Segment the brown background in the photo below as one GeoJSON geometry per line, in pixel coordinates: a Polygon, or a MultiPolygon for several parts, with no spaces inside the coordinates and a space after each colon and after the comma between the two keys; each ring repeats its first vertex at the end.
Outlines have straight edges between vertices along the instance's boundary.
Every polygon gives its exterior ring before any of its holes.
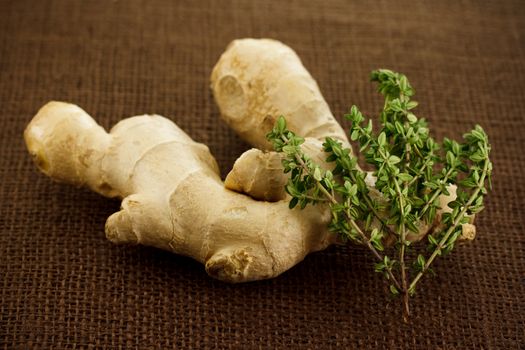
{"type": "Polygon", "coordinates": [[[525,309],[525,240],[524,236],[525,156],[523,137],[525,130],[525,4],[521,1],[476,2],[466,1],[426,2],[310,1],[0,1],[0,347],[4,349],[157,348],[376,348],[507,349],[524,347],[525,309]],[[227,285],[208,278],[202,266],[192,260],[145,247],[123,247],[110,244],[104,237],[104,222],[120,205],[89,192],[57,184],[37,172],[25,150],[22,139],[23,128],[40,106],[53,98],[78,103],[106,127],[134,114],[159,113],[172,119],[195,139],[207,144],[220,163],[223,176],[246,145],[223,124],[208,87],[210,71],[227,44],[236,37],[276,37],[294,48],[317,81],[338,119],[354,103],[372,116],[382,105],[367,75],[373,68],[386,67],[406,73],[417,90],[418,114],[429,119],[435,136],[458,137],[478,121],[491,137],[495,170],[494,190],[478,222],[478,240],[437,263],[438,277],[426,279],[413,303],[412,325],[402,325],[399,303],[389,298],[381,278],[371,272],[372,258],[364,249],[335,247],[313,255],[277,279],[242,285],[227,285]]]}

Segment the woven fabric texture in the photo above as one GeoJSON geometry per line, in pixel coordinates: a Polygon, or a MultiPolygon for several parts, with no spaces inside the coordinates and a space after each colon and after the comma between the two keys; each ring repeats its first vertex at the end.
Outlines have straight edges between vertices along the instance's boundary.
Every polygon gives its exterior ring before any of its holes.
{"type": "Polygon", "coordinates": [[[525,4],[521,1],[233,1],[16,1],[0,1],[0,349],[79,349],[222,348],[479,349],[516,349],[525,346],[525,143],[525,4]],[[114,246],[104,238],[105,219],[119,208],[119,203],[73,187],[54,183],[37,171],[25,149],[21,132],[40,106],[50,100],[70,101],[81,106],[107,129],[125,116],[156,112],[173,120],[196,140],[207,144],[219,162],[223,177],[247,146],[221,121],[209,87],[210,70],[231,40],[244,37],[273,37],[293,47],[316,80],[338,120],[355,103],[368,115],[377,115],[382,100],[368,80],[370,70],[384,66],[407,74],[417,93],[419,115],[429,119],[434,136],[459,138],[477,122],[485,128],[493,145],[494,190],[488,198],[486,209],[477,219],[478,239],[436,263],[437,277],[423,279],[418,295],[412,300],[412,324],[402,324],[400,302],[389,297],[382,279],[372,272],[373,257],[360,247],[336,247],[308,256],[305,261],[276,279],[240,285],[228,285],[209,278],[201,265],[192,260],[147,247],[114,246]]]}

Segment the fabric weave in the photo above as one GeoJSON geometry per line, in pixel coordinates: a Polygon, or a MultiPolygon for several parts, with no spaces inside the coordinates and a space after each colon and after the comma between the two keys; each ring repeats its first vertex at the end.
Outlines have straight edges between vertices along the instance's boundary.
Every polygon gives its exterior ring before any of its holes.
{"type": "Polygon", "coordinates": [[[226,348],[475,349],[516,349],[525,346],[525,157],[523,137],[525,129],[525,6],[522,1],[278,1],[53,1],[0,1],[0,349],[75,349],[226,348]],[[207,144],[217,159],[224,176],[247,146],[221,120],[208,85],[211,69],[231,39],[246,37],[273,37],[294,48],[319,85],[338,120],[355,103],[369,116],[377,115],[382,100],[369,80],[369,71],[383,66],[406,74],[416,90],[417,114],[428,119],[434,136],[459,138],[477,122],[485,128],[493,145],[494,191],[489,195],[485,211],[477,219],[478,239],[436,263],[437,277],[424,279],[412,304],[412,324],[402,324],[400,301],[391,299],[381,278],[372,271],[373,257],[360,247],[336,247],[308,256],[305,261],[276,279],[240,285],[228,285],[208,278],[202,265],[191,260],[151,248],[115,246],[104,238],[104,221],[119,208],[119,203],[76,188],[52,182],[37,171],[25,149],[22,130],[39,108],[51,99],[77,103],[107,129],[124,117],[153,112],[170,118],[196,140],[207,144]]]}

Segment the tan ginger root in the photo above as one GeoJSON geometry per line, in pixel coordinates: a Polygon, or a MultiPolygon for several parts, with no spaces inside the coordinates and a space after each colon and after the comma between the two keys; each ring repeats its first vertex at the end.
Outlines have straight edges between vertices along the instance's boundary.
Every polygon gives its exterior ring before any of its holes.
{"type": "MultiPolygon", "coordinates": [[[[204,264],[209,275],[228,282],[242,282],[275,277],[301,261],[308,253],[323,249],[337,240],[326,228],[331,218],[329,209],[321,205],[300,210],[289,210],[287,200],[275,201],[285,197],[282,185],[287,181],[280,168],[280,158],[274,153],[254,149],[246,152],[238,159],[224,184],[221,180],[216,162],[206,146],[195,142],[172,122],[160,116],[138,116],[122,120],[108,133],[85,112],[73,104],[51,102],[41,108],[26,129],[24,135],[28,149],[40,169],[47,175],[59,181],[85,186],[105,196],[123,198],[121,210],[108,218],[105,231],[108,239],[116,243],[140,243],[191,257],[204,264]]],[[[330,135],[348,145],[346,136],[333,117],[316,84],[293,51],[277,41],[245,39],[232,42],[212,73],[212,88],[224,118],[245,140],[262,149],[268,149],[264,136],[273,125],[274,119],[281,114],[287,116],[291,128],[299,134],[306,136],[305,151],[319,163],[325,158],[321,148],[323,138],[330,135]]]]}
{"type": "Polygon", "coordinates": [[[172,122],[160,116],[138,116],[122,120],[108,133],[80,108],[75,105],[51,101],[42,108],[27,127],[24,135],[27,146],[36,163],[45,174],[57,180],[87,187],[105,196],[123,198],[122,210],[110,216],[106,224],[106,237],[114,243],[140,243],[191,257],[206,265],[206,271],[212,276],[228,282],[241,282],[275,277],[300,261],[310,252],[325,248],[336,239],[326,228],[331,213],[327,209],[317,208],[289,211],[287,201],[273,202],[257,201],[248,196],[226,189],[221,180],[216,162],[206,146],[195,142],[172,122]]]}
{"type": "Polygon", "coordinates": [[[349,148],[348,140],[345,133],[332,114],[315,81],[304,67],[296,53],[292,49],[278,41],[270,39],[241,39],[232,41],[214,67],[211,77],[211,87],[223,119],[233,129],[246,141],[258,149],[249,150],[238,159],[225,181],[226,188],[246,193],[257,199],[276,200],[285,198],[284,185],[288,179],[282,172],[280,155],[274,152],[265,153],[271,146],[266,139],[266,134],[272,129],[279,115],[285,115],[290,129],[305,138],[304,151],[315,159],[317,163],[323,164],[326,157],[322,151],[322,143],[327,136],[340,140],[349,148]]]}
{"type": "MultiPolygon", "coordinates": [[[[109,218],[106,225],[107,238],[116,243],[139,243],[156,247],[191,257],[205,264],[207,272],[214,277],[231,282],[241,282],[274,277],[298,263],[310,252],[325,248],[337,238],[326,229],[331,216],[328,208],[321,206],[305,210],[289,211],[287,201],[271,202],[258,201],[247,195],[226,189],[220,178],[217,166],[207,147],[193,141],[173,123],[159,116],[143,116],[126,119],[117,124],[108,134],[77,106],[52,101],[41,109],[25,131],[26,144],[37,164],[45,174],[58,180],[88,187],[105,196],[123,198],[122,210],[109,218]]],[[[281,180],[287,181],[280,170],[280,159],[255,150],[242,156],[231,172],[241,179],[256,178],[260,168],[266,180],[264,187],[248,180],[235,183],[233,175],[228,177],[227,182],[241,186],[235,190],[251,193],[256,198],[277,200],[284,197],[281,180]],[[273,177],[268,175],[273,167],[276,183],[271,185],[273,177]]],[[[315,83],[292,50],[278,43],[287,54],[281,57],[279,72],[301,72],[297,79],[305,81],[308,88],[316,91],[316,100],[306,104],[319,103],[328,111],[324,116],[312,114],[309,119],[296,121],[308,135],[331,136],[346,140],[346,136],[331,114],[315,83]]],[[[275,85],[266,75],[266,71],[259,71],[259,78],[253,75],[253,80],[279,89],[280,81],[275,85]]],[[[312,157],[321,156],[321,141],[312,138],[308,143],[312,157]]],[[[273,122],[267,118],[267,124],[257,126],[260,143],[273,122]]],[[[291,110],[271,108],[278,100],[260,104],[274,111],[288,114],[291,110]]],[[[257,96],[253,93],[246,102],[257,110],[257,96]]],[[[252,65],[272,59],[271,52],[265,59],[252,61],[252,65]]],[[[298,106],[307,95],[297,94],[298,106]]],[[[293,84],[293,74],[287,84],[293,84]]]]}
{"type": "Polygon", "coordinates": [[[242,39],[231,42],[212,71],[211,86],[223,119],[240,136],[255,147],[264,150],[272,149],[265,136],[272,129],[279,115],[286,116],[288,127],[302,137],[323,140],[328,136],[348,144],[346,134],[333,116],[315,81],[302,64],[298,56],[292,49],[278,41],[270,39],[242,39]]]}

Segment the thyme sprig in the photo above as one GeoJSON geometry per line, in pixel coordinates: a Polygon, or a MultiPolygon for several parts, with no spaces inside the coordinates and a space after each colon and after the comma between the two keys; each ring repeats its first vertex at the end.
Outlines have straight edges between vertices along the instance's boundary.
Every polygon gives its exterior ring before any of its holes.
{"type": "Polygon", "coordinates": [[[417,117],[413,111],[418,103],[411,100],[414,91],[405,75],[381,68],[371,73],[371,79],[378,83],[378,90],[386,100],[379,116],[380,130],[375,134],[371,119],[365,124],[365,118],[356,106],[352,106],[345,118],[351,121],[350,138],[359,144],[360,152],[364,152],[365,159],[374,169],[375,184],[372,188],[367,185],[367,174],[358,165],[357,157],[339,141],[327,137],[322,147],[327,156],[326,162],[333,163],[333,170],[323,169],[304,153],[301,147],[305,140],[287,129],[285,118],[281,116],[273,129],[267,136],[276,151],[284,154],[283,165],[285,173],[291,173],[285,190],[291,197],[289,204],[290,209],[325,202],[329,204],[333,216],[328,228],[348,241],[366,246],[376,258],[375,271],[381,273],[388,280],[391,293],[395,295],[403,294],[404,320],[409,320],[409,297],[415,293],[417,283],[429,269],[436,257],[451,252],[462,233],[462,225],[468,223],[471,217],[483,209],[483,200],[490,185],[492,165],[489,159],[490,147],[486,133],[479,125],[463,136],[463,143],[445,138],[440,146],[430,135],[426,121],[417,117]],[[432,234],[427,235],[429,256],[424,253],[415,252],[416,259],[410,264],[406,260],[408,251],[415,249],[408,237],[409,231],[417,234],[422,223],[433,224],[440,209],[440,195],[449,195],[449,185],[456,185],[456,199],[448,204],[450,211],[442,214],[441,223],[432,234]],[[393,248],[386,249],[387,238],[396,239],[393,248]],[[415,278],[410,279],[410,265],[414,268],[415,278]]]}

